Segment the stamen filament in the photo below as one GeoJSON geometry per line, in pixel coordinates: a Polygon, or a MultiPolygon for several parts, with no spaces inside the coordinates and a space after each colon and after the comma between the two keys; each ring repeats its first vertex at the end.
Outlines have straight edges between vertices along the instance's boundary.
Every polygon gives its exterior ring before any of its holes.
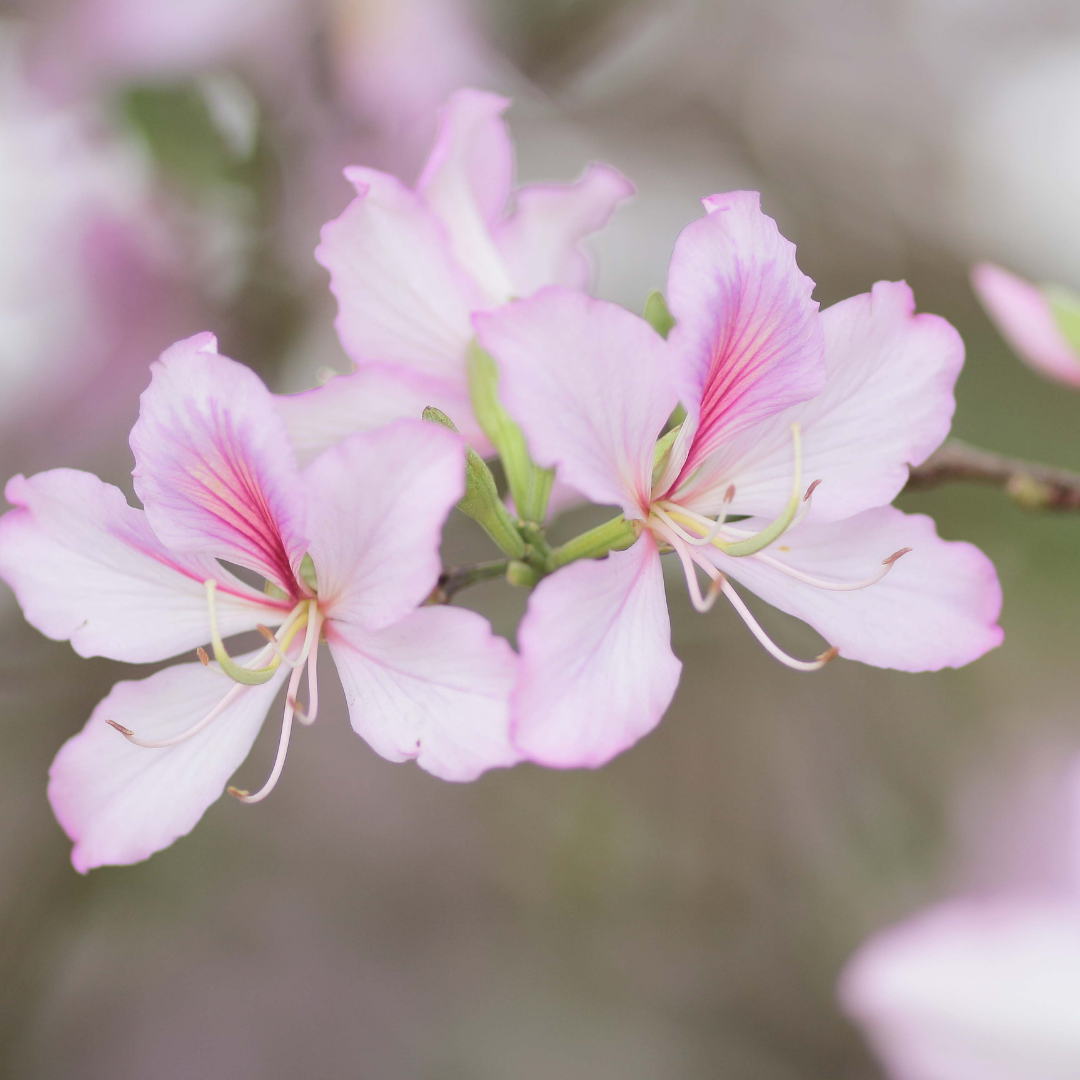
{"type": "Polygon", "coordinates": [[[317,717],[319,703],[317,673],[317,665],[319,649],[319,639],[323,620],[315,611],[312,621],[316,623],[315,635],[308,662],[308,706],[306,711],[298,711],[297,716],[301,723],[308,725],[313,724],[317,717]]]}
{"type": "MultiPolygon", "coordinates": [[[[683,569],[691,602],[697,612],[706,613],[712,608],[721,590],[715,579],[706,596],[702,595],[694,564],[702,565],[700,557],[696,558],[674,531],[661,524],[655,527],[672,547],[679,559],[683,569]]],[[[704,567],[709,573],[711,567],[704,567]]]]}
{"type": "Polygon", "coordinates": [[[882,568],[873,575],[863,580],[852,582],[838,582],[828,581],[802,572],[763,552],[751,557],[762,562],[796,580],[820,589],[834,591],[857,591],[873,585],[885,577],[900,558],[913,549],[905,547],[882,561],[882,568]]]}
{"type": "Polygon", "coordinates": [[[794,670],[807,672],[819,670],[838,655],[838,649],[832,647],[812,661],[802,661],[792,657],[777,646],[761,627],[725,576],[721,574],[721,590],[757,640],[773,657],[794,670]]]}
{"type": "MultiPolygon", "coordinates": [[[[216,612],[216,596],[217,582],[209,578],[205,583],[211,626],[211,640],[215,658],[225,674],[237,682],[247,685],[260,685],[271,679],[281,662],[280,657],[275,656],[267,666],[259,668],[249,668],[238,665],[229,655],[220,634],[216,612]]],[[[308,601],[304,599],[294,608],[286,622],[291,622],[294,617],[307,607],[308,601]]],[[[283,644],[287,645],[288,641],[302,623],[296,623],[290,630],[289,634],[283,644]]]]}

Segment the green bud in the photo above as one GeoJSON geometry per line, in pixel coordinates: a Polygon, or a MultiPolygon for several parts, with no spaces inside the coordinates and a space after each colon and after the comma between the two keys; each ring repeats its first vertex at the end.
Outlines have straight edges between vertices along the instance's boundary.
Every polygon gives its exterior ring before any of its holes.
{"type": "Polygon", "coordinates": [[[670,331],[674,326],[676,321],[671,314],[663,295],[660,291],[653,291],[647,298],[644,308],[643,316],[660,336],[666,339],[670,331]]]}
{"type": "Polygon", "coordinates": [[[511,586],[532,588],[540,579],[541,573],[526,563],[518,560],[513,560],[507,565],[506,580],[511,586]]]}
{"type": "Polygon", "coordinates": [[[1042,292],[1050,307],[1057,325],[1071,347],[1080,355],[1080,294],[1059,284],[1043,285],[1042,292]]]}
{"type": "Polygon", "coordinates": [[[639,533],[633,524],[621,515],[567,542],[554,550],[548,560],[548,566],[551,571],[574,561],[585,558],[599,558],[614,550],[622,550],[631,546],[637,540],[639,533]]]}
{"type": "Polygon", "coordinates": [[[554,477],[553,470],[539,468],[532,461],[522,432],[503,407],[498,398],[498,369],[494,359],[473,341],[467,350],[468,379],[471,401],[477,420],[499,455],[503,465],[511,495],[519,515],[524,521],[543,522],[554,477]]]}
{"type": "MultiPolygon", "coordinates": [[[[481,457],[470,447],[466,445],[466,492],[457,505],[458,509],[478,522],[500,549],[513,558],[519,558],[526,553],[525,543],[518,531],[512,517],[499,495],[493,474],[481,457]]],[[[423,419],[457,432],[457,428],[445,414],[433,407],[426,407],[423,413],[423,419]]]]}
{"type": "Polygon", "coordinates": [[[664,434],[657,442],[654,449],[654,457],[652,475],[652,483],[656,484],[667,462],[672,447],[681,429],[681,423],[664,434]]]}

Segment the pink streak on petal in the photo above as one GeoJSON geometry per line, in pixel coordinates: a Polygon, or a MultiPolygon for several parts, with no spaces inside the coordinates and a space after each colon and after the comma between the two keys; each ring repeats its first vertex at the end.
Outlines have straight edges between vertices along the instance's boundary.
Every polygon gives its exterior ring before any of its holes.
{"type": "Polygon", "coordinates": [[[626,749],[656,727],[676,692],[682,665],[671,652],[669,620],[660,558],[653,535],[647,530],[628,551],[610,553],[604,560],[575,562],[545,579],[536,587],[518,633],[522,672],[511,700],[514,740],[529,759],[553,767],[598,767],[626,749]]]}
{"type": "Polygon", "coordinates": [[[51,639],[69,639],[80,656],[102,655],[129,662],[154,662],[206,643],[210,631],[204,582],[212,578],[219,582],[218,620],[224,636],[254,629],[258,623],[280,621],[283,606],[237,580],[213,559],[196,554],[180,554],[167,550],[150,528],[143,512],[127,505],[122,492],[87,473],[63,469],[9,480],[4,496],[16,507],[0,520],[0,575],[13,588],[28,621],[51,639]]]}
{"type": "Polygon", "coordinates": [[[677,240],[670,266],[667,299],[676,324],[669,337],[681,399],[688,411],[687,433],[694,436],[681,474],[684,479],[724,441],[789,406],[814,396],[824,385],[823,337],[816,303],[810,298],[814,283],[797,269],[794,247],[779,234],[774,221],[761,213],[759,195],[753,191],[711,196],[708,215],[688,225],[677,240]]]}
{"type": "Polygon", "coordinates": [[[202,334],[173,345],[152,368],[153,380],[141,399],[140,417],[130,437],[136,460],[135,488],[146,509],[149,523],[163,543],[177,551],[198,552],[226,559],[253,569],[292,593],[301,592],[294,575],[307,548],[303,519],[304,506],[295,456],[272,395],[252,370],[217,354],[214,335],[202,334]]]}
{"type": "Polygon", "coordinates": [[[649,510],[654,444],[677,400],[669,376],[667,346],[646,322],[617,305],[590,298],[574,290],[554,286],[475,319],[479,341],[494,356],[500,367],[500,395],[508,410],[525,432],[532,454],[540,464],[557,467],[559,478],[600,504],[619,505],[629,517],[644,518],[649,510]]]}
{"type": "Polygon", "coordinates": [[[447,781],[470,781],[489,768],[512,765],[521,758],[509,739],[508,697],[514,684],[518,660],[506,640],[493,635],[487,621],[473,612],[447,607],[423,607],[391,626],[374,632],[332,620],[327,623],[327,640],[342,681],[354,730],[379,754],[391,761],[416,760],[419,767],[447,781]]]}
{"type": "MultiPolygon", "coordinates": [[[[886,577],[868,588],[850,592],[826,591],[793,579],[751,557],[731,558],[711,548],[699,548],[723,571],[774,606],[807,622],[846,658],[877,666],[915,672],[967,665],[1001,643],[1004,633],[997,624],[1003,596],[993,565],[983,553],[969,543],[940,540],[932,520],[924,515],[907,515],[892,507],[881,507],[840,522],[817,524],[806,522],[794,528],[768,549],[769,555],[805,573],[838,582],[863,580],[881,568],[882,560],[905,546],[913,549],[898,560],[886,577]]],[[[753,519],[739,526],[749,529],[765,523],[753,519]]]]}
{"type": "Polygon", "coordinates": [[[567,185],[539,184],[523,187],[517,193],[517,208],[495,228],[495,240],[509,271],[516,296],[526,296],[547,284],[559,284],[584,290],[589,288],[592,276],[591,262],[581,242],[585,237],[600,230],[608,223],[618,204],[634,193],[632,184],[611,167],[593,163],[576,183],[567,185]]]}
{"type": "Polygon", "coordinates": [[[1041,374],[1057,382],[1080,388],[1080,357],[1059,328],[1049,304],[1038,288],[993,264],[981,263],[972,267],[971,280],[975,292],[992,320],[1020,358],[1041,374]]]}
{"type": "MultiPolygon", "coordinates": [[[[50,770],[48,797],[60,824],[75,843],[71,861],[81,874],[100,865],[134,863],[145,859],[189,832],[222,792],[230,776],[245,759],[286,674],[284,665],[269,683],[245,689],[231,706],[195,737],[168,749],[149,749],[133,745],[105,721],[111,719],[149,740],[167,739],[184,731],[209,712],[236,684],[216,669],[195,663],[175,665],[142,680],[119,682],[96,708],[83,730],[63,745],[50,770]]],[[[256,654],[236,658],[243,664],[256,654]]]]}
{"type": "Polygon", "coordinates": [[[426,599],[437,582],[441,567],[439,547],[443,522],[464,492],[465,463],[462,439],[445,428],[423,421],[401,420],[377,431],[355,434],[317,458],[304,473],[312,538],[310,552],[318,575],[320,603],[325,615],[376,630],[401,618],[426,599]]]}

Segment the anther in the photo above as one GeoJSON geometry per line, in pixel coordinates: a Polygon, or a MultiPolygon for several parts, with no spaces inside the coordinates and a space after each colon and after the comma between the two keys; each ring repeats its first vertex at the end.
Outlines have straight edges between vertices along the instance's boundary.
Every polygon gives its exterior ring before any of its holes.
{"type": "Polygon", "coordinates": [[[882,565],[890,566],[893,564],[903,556],[913,550],[911,547],[906,547],[897,551],[882,561],[882,565]]]}
{"type": "Polygon", "coordinates": [[[839,655],[839,651],[837,647],[833,646],[817,657],[816,659],[823,665],[828,663],[834,659],[839,655]]]}
{"type": "Polygon", "coordinates": [[[110,719],[105,722],[126,737],[132,737],[134,733],[129,729],[110,719]]]}
{"type": "Polygon", "coordinates": [[[196,650],[198,658],[203,665],[204,666],[209,666],[209,657],[206,651],[203,647],[200,647],[196,650]]]}
{"type": "Polygon", "coordinates": [[[244,789],[240,789],[234,786],[228,786],[225,791],[232,796],[239,799],[244,799],[250,797],[250,792],[244,789]]]}
{"type": "Polygon", "coordinates": [[[817,487],[822,483],[821,479],[816,479],[808,487],[803,497],[803,502],[808,502],[812,496],[817,487]]]}

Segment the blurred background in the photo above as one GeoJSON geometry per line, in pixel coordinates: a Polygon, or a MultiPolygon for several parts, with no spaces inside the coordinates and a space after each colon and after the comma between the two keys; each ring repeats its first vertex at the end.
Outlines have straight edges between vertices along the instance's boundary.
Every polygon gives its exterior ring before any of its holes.
{"type": "MultiPolygon", "coordinates": [[[[1056,861],[1033,838],[1052,833],[1059,779],[1079,745],[1080,518],[1023,513],[998,491],[956,486],[902,497],[903,508],[934,513],[944,536],[975,541],[996,561],[1005,591],[1006,645],[966,670],[914,677],[839,661],[816,676],[798,675],[771,661],[728,610],[697,617],[680,587],[671,588],[674,644],[686,667],[677,700],[656,732],[600,772],[562,773],[524,766],[457,787],[379,759],[349,730],[339,686],[327,676],[321,721],[296,739],[280,787],[258,808],[220,801],[194,833],[140,866],[76,874],[44,795],[48,762],[114,682],[133,669],[77,656],[27,627],[6,588],[0,605],[0,1075],[20,1078],[270,1080],[333,1075],[411,1080],[870,1079],[882,1075],[834,1002],[837,971],[867,934],[953,892],[1052,879],[1056,861]]],[[[1030,277],[1080,284],[1080,7],[1066,0],[716,0],[10,0],[0,3],[0,460],[4,476],[63,464],[92,469],[130,490],[127,437],[151,360],[173,340],[206,328],[280,390],[313,386],[321,369],[346,370],[325,273],[311,258],[320,226],[348,204],[345,164],[373,164],[412,180],[434,132],[436,105],[460,84],[510,93],[521,180],[571,180],[590,159],[615,164],[638,188],[596,244],[598,293],[636,310],[664,282],[672,241],[709,192],[756,187],[827,305],[885,278],[907,278],[921,308],[949,318],[968,344],[954,433],[1003,452],[1080,469],[1080,397],[1041,381],[1011,356],[969,292],[968,264],[988,257],[1030,277]]],[[[494,584],[461,596],[511,637],[524,597],[494,584]]],[[[811,631],[758,605],[764,625],[792,651],[814,652],[811,631]]],[[[490,557],[461,519],[446,531],[447,562],[490,557]]],[[[268,728],[239,779],[264,775],[277,735],[268,728]]]]}

